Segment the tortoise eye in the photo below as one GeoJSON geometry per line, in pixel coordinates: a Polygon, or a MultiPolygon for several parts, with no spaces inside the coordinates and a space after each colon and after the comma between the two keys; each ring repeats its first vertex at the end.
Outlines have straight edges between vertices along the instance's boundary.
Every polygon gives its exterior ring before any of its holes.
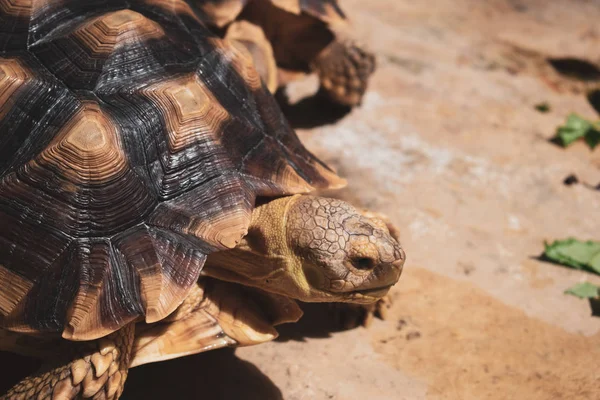
{"type": "Polygon", "coordinates": [[[365,257],[361,257],[357,258],[353,258],[351,261],[352,265],[357,269],[362,270],[370,270],[374,268],[376,264],[375,260],[371,258],[365,257]]]}

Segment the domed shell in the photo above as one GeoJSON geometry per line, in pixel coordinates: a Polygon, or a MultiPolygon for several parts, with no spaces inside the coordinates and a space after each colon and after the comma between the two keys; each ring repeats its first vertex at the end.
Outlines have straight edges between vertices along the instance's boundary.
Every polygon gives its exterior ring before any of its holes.
{"type": "Polygon", "coordinates": [[[56,0],[0,0],[0,287],[0,327],[19,332],[55,333],[72,340],[87,340],[101,337],[138,318],[154,323],[175,310],[197,279],[208,253],[233,247],[246,234],[256,196],[277,196],[343,185],[343,181],[304,148],[260,80],[247,56],[211,34],[184,0],[56,0]]]}
{"type": "MultiPolygon", "coordinates": [[[[312,16],[326,23],[333,23],[345,20],[346,17],[339,6],[337,0],[261,0],[272,3],[274,6],[290,13],[298,15],[304,13],[312,16]]],[[[218,27],[223,27],[234,21],[240,14],[247,4],[249,0],[194,0],[196,4],[203,13],[210,23],[218,27]]]]}

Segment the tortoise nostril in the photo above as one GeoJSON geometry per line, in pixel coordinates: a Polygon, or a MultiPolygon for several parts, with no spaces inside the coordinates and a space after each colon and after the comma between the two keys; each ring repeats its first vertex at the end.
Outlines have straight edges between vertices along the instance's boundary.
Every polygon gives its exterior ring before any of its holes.
{"type": "Polygon", "coordinates": [[[405,252],[401,249],[400,248],[399,253],[397,258],[392,264],[392,265],[399,269],[400,273],[402,271],[404,264],[406,260],[406,256],[405,252]]]}
{"type": "Polygon", "coordinates": [[[406,255],[405,251],[401,248],[399,250],[398,260],[401,260],[403,263],[406,259],[406,255]]]}
{"type": "Polygon", "coordinates": [[[371,258],[365,257],[361,257],[357,258],[354,258],[351,260],[352,264],[356,269],[363,270],[369,270],[373,269],[376,265],[376,261],[371,258]]]}

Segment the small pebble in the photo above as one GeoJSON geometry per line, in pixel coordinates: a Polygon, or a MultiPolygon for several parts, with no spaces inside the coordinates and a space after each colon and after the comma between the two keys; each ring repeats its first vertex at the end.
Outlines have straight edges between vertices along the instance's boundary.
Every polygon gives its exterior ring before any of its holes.
{"type": "Polygon", "coordinates": [[[400,330],[407,325],[407,323],[404,319],[400,319],[397,324],[396,329],[399,330],[400,330]]]}
{"type": "Polygon", "coordinates": [[[535,107],[536,110],[541,113],[547,113],[551,111],[551,109],[550,105],[546,102],[541,102],[543,103],[536,104],[535,107]]]}

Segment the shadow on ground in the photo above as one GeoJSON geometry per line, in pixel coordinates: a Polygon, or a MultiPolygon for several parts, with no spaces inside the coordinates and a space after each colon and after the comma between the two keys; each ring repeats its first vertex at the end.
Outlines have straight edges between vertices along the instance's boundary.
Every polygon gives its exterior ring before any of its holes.
{"type": "MultiPolygon", "coordinates": [[[[233,349],[222,349],[169,361],[146,365],[130,370],[122,400],[138,399],[155,400],[170,399],[200,399],[207,400],[230,399],[267,400],[283,400],[282,394],[275,384],[254,365],[236,357],[233,349]]],[[[5,393],[16,383],[39,368],[39,362],[31,358],[0,352],[0,363],[3,367],[0,382],[0,394],[5,393]]]]}
{"type": "Polygon", "coordinates": [[[196,399],[210,400],[225,399],[274,400],[283,400],[282,393],[273,382],[254,365],[237,357],[233,349],[222,349],[168,361],[145,365],[131,370],[123,397],[124,400],[133,399],[196,399]]]}
{"type": "Polygon", "coordinates": [[[315,95],[304,98],[293,104],[291,104],[284,90],[279,90],[275,96],[284,114],[294,129],[310,129],[325,125],[333,124],[349,114],[351,108],[334,103],[321,92],[317,92],[315,95]]]}
{"type": "MultiPolygon", "coordinates": [[[[237,357],[234,349],[227,348],[172,360],[143,366],[131,370],[123,400],[143,398],[148,400],[170,398],[201,398],[205,400],[230,399],[259,400],[280,400],[284,398],[278,387],[260,370],[254,365],[237,357]]],[[[306,338],[329,338],[332,333],[346,330],[345,326],[357,315],[357,308],[341,304],[333,307],[329,304],[317,303],[311,304],[301,303],[304,314],[298,323],[280,325],[277,329],[280,335],[277,341],[302,341],[306,338]]]]}
{"type": "Polygon", "coordinates": [[[332,333],[344,331],[358,327],[363,317],[364,309],[353,305],[340,303],[335,304],[323,303],[299,303],[304,313],[303,317],[296,323],[278,326],[277,329],[280,335],[276,340],[280,342],[295,341],[303,341],[307,338],[330,338],[332,333]]]}
{"type": "Polygon", "coordinates": [[[5,352],[0,352],[0,364],[2,372],[0,375],[0,395],[5,393],[13,386],[25,377],[34,372],[40,367],[40,363],[38,360],[5,352]]]}
{"type": "MultiPolygon", "coordinates": [[[[149,400],[171,398],[201,398],[205,400],[230,399],[283,400],[282,393],[276,385],[254,365],[237,357],[234,349],[226,348],[168,361],[145,365],[130,370],[122,400],[143,398],[149,400]]],[[[281,325],[278,329],[280,333],[279,341],[302,341],[306,338],[328,338],[331,333],[344,330],[340,317],[351,315],[353,309],[333,308],[327,304],[300,304],[305,314],[298,323],[281,325]]],[[[0,380],[0,393],[4,393],[20,380],[37,370],[40,364],[38,360],[0,351],[0,365],[11,368],[4,368],[0,380]]]]}

